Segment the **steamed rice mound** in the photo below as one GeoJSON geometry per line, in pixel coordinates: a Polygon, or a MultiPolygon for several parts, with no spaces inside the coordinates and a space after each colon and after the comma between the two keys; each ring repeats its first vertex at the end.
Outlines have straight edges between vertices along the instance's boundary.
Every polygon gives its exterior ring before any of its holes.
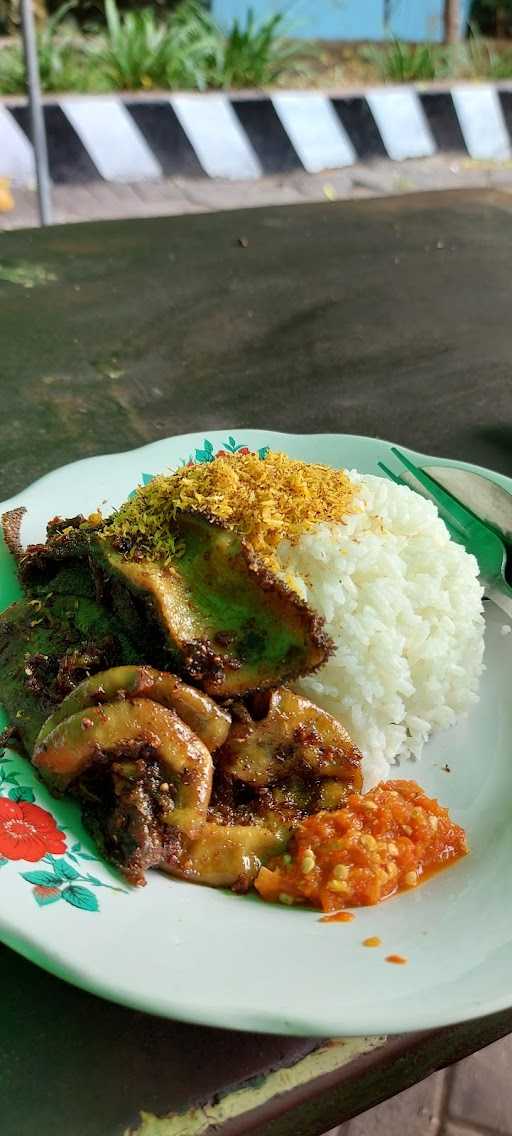
{"type": "Polygon", "coordinates": [[[321,670],[297,683],[298,689],[340,720],[364,754],[365,789],[388,777],[391,765],[402,758],[418,758],[432,730],[452,726],[476,701],[483,654],[482,591],[478,581],[476,560],[452,540],[434,505],[409,489],[386,479],[299,461],[281,453],[263,452],[217,456],[212,462],[187,465],[170,476],[157,477],[121,506],[104,531],[107,535],[127,538],[131,552],[166,561],[177,554],[173,533],[173,519],[183,510],[196,510],[241,534],[270,569],[278,572],[323,618],[337,649],[321,670]]]}
{"type": "Polygon", "coordinates": [[[366,789],[388,776],[390,765],[402,758],[419,757],[425,742],[434,729],[452,726],[478,700],[477,689],[482,668],[484,624],[477,561],[451,539],[433,504],[405,487],[398,486],[382,478],[351,472],[357,491],[354,511],[341,523],[321,523],[294,543],[282,542],[276,550],[282,573],[308,603],[325,617],[328,632],[337,645],[335,653],[317,674],[299,680],[298,689],[341,720],[365,756],[363,766],[366,789]]]}

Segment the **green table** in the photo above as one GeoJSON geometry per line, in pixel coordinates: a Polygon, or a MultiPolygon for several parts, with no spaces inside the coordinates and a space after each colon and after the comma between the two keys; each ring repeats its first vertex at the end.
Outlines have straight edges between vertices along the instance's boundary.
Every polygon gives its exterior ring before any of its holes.
{"type": "MultiPolygon", "coordinates": [[[[2,398],[2,499],[51,469],[87,455],[125,449],[178,432],[255,426],[301,432],[340,431],[382,436],[427,452],[468,459],[512,474],[510,279],[511,275],[512,198],[490,192],[465,192],[130,222],[70,226],[0,235],[0,387],[2,398]]],[[[209,1121],[224,1136],[253,1132],[279,1136],[313,1136],[512,1030],[512,1011],[447,1030],[391,1040],[361,1039],[346,1044],[230,1033],[158,1020],[106,1003],[63,984],[3,948],[0,1029],[0,1131],[7,1136],[170,1136],[203,1133],[209,1121]],[[154,1118],[184,1113],[179,1124],[154,1118]]]]}

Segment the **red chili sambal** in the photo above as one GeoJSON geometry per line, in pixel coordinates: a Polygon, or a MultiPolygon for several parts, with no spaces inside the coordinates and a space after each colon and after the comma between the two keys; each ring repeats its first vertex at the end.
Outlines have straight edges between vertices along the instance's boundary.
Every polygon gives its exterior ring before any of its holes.
{"type": "Polygon", "coordinates": [[[431,875],[468,853],[465,831],[451,819],[447,810],[429,796],[412,780],[395,780],[380,784],[365,795],[351,794],[343,808],[333,812],[323,811],[305,819],[293,833],[287,853],[276,857],[260,870],[254,885],[265,900],[287,903],[308,903],[329,912],[346,907],[376,904],[399,891],[416,887],[431,875]]]}

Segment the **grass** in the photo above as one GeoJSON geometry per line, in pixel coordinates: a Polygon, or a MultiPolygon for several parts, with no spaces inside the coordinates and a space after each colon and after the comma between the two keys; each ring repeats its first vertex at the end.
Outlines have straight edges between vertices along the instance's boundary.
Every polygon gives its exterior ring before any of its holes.
{"type": "Polygon", "coordinates": [[[451,46],[439,44],[410,44],[394,39],[381,50],[372,47],[366,50],[367,58],[373,61],[381,80],[394,83],[419,82],[437,79],[503,79],[512,77],[512,45],[505,43],[498,47],[473,31],[468,39],[459,44],[451,46]]]}
{"type": "Polygon", "coordinates": [[[397,39],[393,40],[381,50],[372,46],[366,50],[366,57],[369,62],[373,63],[380,78],[393,83],[402,83],[426,80],[431,80],[437,77],[437,55],[434,45],[428,43],[422,44],[415,44],[405,43],[397,39]]]}
{"type": "Polygon", "coordinates": [[[159,18],[151,8],[119,14],[115,0],[105,0],[106,32],[96,56],[96,61],[114,89],[190,88],[205,89],[218,69],[222,45],[222,37],[208,13],[197,0],[186,0],[166,19],[159,18]]]}
{"type": "Polygon", "coordinates": [[[258,24],[253,12],[250,8],[243,25],[236,18],[224,42],[220,60],[219,86],[228,87],[262,87],[272,85],[286,72],[296,68],[306,56],[304,46],[284,36],[285,27],[282,15],[277,14],[258,24]]]}
{"type": "MultiPolygon", "coordinates": [[[[284,73],[291,74],[307,51],[304,45],[285,38],[283,17],[277,14],[259,22],[250,9],[244,21],[235,20],[225,36],[200,0],[183,0],[173,12],[166,16],[157,15],[153,7],[120,13],[114,0],[105,0],[105,28],[92,28],[89,35],[81,37],[70,17],[74,2],[70,0],[45,25],[38,38],[41,83],[44,91],[81,91],[224,88],[242,86],[264,86],[274,84],[284,73]]],[[[17,43],[0,50],[0,93],[9,94],[23,92],[25,79],[21,46],[17,43]]]]}
{"type": "MultiPolygon", "coordinates": [[[[47,92],[68,91],[108,90],[108,85],[92,64],[86,41],[80,35],[77,27],[70,18],[73,2],[64,3],[46,22],[37,37],[40,76],[42,89],[47,92]]],[[[0,50],[0,94],[15,94],[25,91],[25,71],[21,44],[17,43],[0,50]]]]}
{"type": "Polygon", "coordinates": [[[462,71],[465,67],[467,77],[476,76],[492,80],[512,78],[512,45],[506,41],[499,49],[493,42],[475,34],[464,45],[459,45],[460,65],[462,71]]]}
{"type": "MultiPolygon", "coordinates": [[[[512,42],[492,42],[474,33],[464,42],[452,47],[436,44],[409,44],[395,39],[380,45],[309,44],[293,39],[282,15],[274,15],[259,21],[250,9],[243,20],[236,19],[225,35],[201,0],[184,0],[168,15],[158,15],[153,7],[119,13],[115,0],[105,0],[105,25],[93,27],[84,35],[73,19],[74,0],[68,0],[39,30],[38,47],[43,91],[103,92],[117,90],[258,88],[270,86],[335,87],[380,81],[398,83],[461,78],[503,79],[512,77],[512,42]]],[[[21,43],[15,41],[0,50],[0,94],[22,93],[26,87],[21,43]]]]}

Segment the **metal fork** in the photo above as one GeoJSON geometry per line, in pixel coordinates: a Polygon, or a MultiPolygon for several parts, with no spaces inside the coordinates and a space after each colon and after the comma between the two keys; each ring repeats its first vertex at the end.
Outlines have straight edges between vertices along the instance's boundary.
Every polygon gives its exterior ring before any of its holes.
{"type": "Polygon", "coordinates": [[[391,451],[409,473],[405,478],[395,473],[382,462],[378,463],[383,472],[395,483],[408,486],[434,502],[453,539],[464,546],[468,552],[474,554],[479,566],[479,574],[485,597],[493,601],[512,620],[512,589],[506,581],[505,574],[507,555],[505,545],[499,536],[457,499],[414,463],[396,447],[391,447],[391,451]]]}

